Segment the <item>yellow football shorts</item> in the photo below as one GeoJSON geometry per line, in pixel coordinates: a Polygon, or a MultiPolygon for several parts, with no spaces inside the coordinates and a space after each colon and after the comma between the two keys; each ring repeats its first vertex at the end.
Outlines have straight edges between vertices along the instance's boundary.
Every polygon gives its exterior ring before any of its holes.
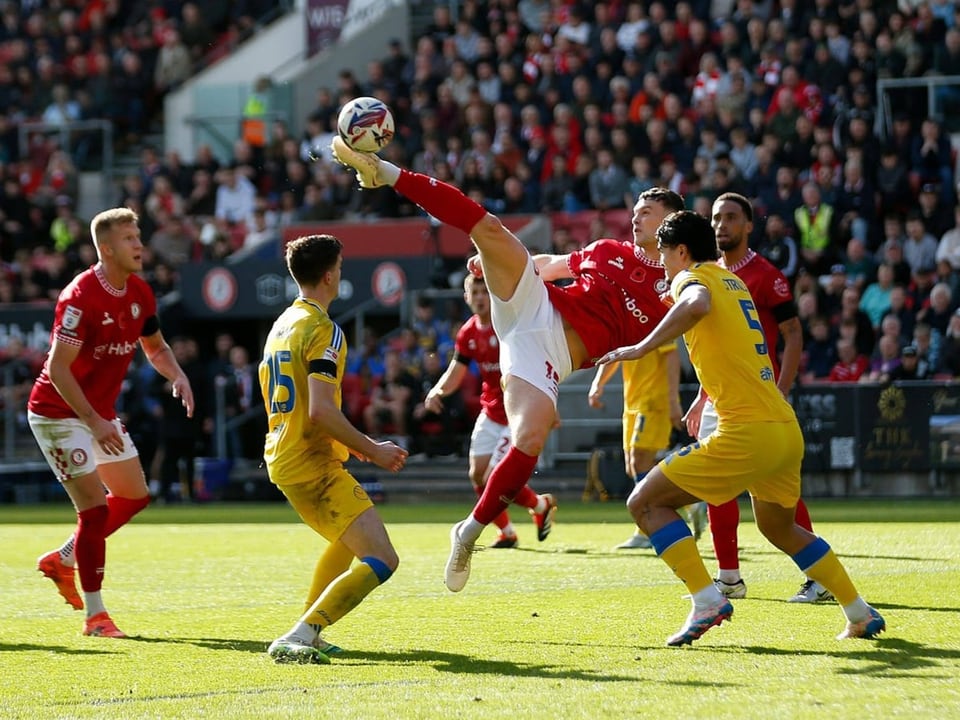
{"type": "Polygon", "coordinates": [[[656,451],[664,449],[669,446],[672,427],[670,422],[669,409],[659,410],[645,408],[638,411],[625,411],[622,418],[623,436],[623,448],[626,455],[633,449],[656,451]]]}
{"type": "Polygon", "coordinates": [[[373,502],[354,477],[339,464],[335,463],[325,467],[319,476],[305,482],[291,485],[278,486],[297,513],[306,524],[330,542],[337,541],[357,517],[373,506],[373,502]]]}
{"type": "Polygon", "coordinates": [[[800,470],[804,447],[801,431],[797,422],[772,423],[721,423],[719,429],[702,441],[686,446],[663,459],[658,466],[671,482],[689,493],[714,505],[719,505],[738,496],[745,490],[761,501],[772,502],[787,508],[795,506],[800,496],[801,479],[800,470]]]}

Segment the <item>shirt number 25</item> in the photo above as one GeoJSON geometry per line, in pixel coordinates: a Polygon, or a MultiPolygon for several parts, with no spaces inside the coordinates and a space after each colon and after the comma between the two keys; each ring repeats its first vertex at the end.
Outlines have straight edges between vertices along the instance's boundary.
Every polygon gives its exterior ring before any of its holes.
{"type": "Polygon", "coordinates": [[[296,392],[293,378],[285,370],[284,366],[289,364],[291,360],[291,352],[287,350],[280,350],[265,356],[265,361],[268,371],[268,389],[270,401],[270,413],[288,413],[293,410],[296,399],[296,392]],[[280,398],[285,394],[286,398],[280,398]]]}

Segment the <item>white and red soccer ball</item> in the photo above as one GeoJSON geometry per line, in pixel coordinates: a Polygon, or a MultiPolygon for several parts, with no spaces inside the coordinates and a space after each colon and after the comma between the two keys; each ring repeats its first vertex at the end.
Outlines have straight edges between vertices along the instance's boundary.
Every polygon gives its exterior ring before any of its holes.
{"type": "Polygon", "coordinates": [[[345,104],[338,115],[338,131],[341,138],[353,149],[362,152],[378,152],[387,146],[393,139],[395,130],[393,116],[388,106],[378,99],[371,97],[358,97],[345,104]]]}

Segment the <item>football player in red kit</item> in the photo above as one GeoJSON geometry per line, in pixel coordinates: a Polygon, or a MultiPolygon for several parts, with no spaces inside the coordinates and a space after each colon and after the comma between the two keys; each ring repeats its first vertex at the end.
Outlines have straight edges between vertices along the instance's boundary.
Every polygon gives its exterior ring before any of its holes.
{"type": "MultiPolygon", "coordinates": [[[[530,479],[548,435],[558,421],[556,407],[559,383],[575,370],[590,367],[610,349],[642,340],[667,312],[639,250],[633,243],[603,238],[570,255],[531,255],[525,245],[494,216],[455,187],[428,176],[402,169],[373,155],[352,150],[339,138],[333,138],[332,149],[336,160],[357,170],[360,187],[371,188],[389,185],[439,220],[467,232],[479,252],[467,262],[471,273],[484,277],[490,293],[492,322],[501,345],[500,364],[504,382],[505,407],[512,438],[511,447],[489,476],[483,494],[468,517],[451,528],[451,550],[445,570],[445,584],[452,592],[460,591],[467,584],[474,545],[486,525],[490,523],[510,504],[530,479]],[[570,278],[572,282],[561,287],[551,281],[570,278]]],[[[551,522],[552,506],[536,510],[545,523],[551,522]]]]}
{"type": "MultiPolygon", "coordinates": [[[[454,355],[447,369],[427,394],[424,402],[427,409],[437,413],[442,411],[443,398],[456,391],[461,385],[468,372],[471,361],[477,364],[482,384],[481,395],[481,411],[475,423],[471,437],[469,456],[469,476],[477,495],[481,497],[490,471],[506,453],[510,445],[510,431],[505,410],[500,368],[500,346],[491,322],[489,293],[482,278],[468,273],[464,281],[464,298],[474,315],[461,327],[456,337],[454,355]]],[[[510,548],[518,546],[518,537],[505,509],[493,521],[500,531],[491,548],[510,548]]],[[[549,493],[541,497],[528,486],[524,486],[512,501],[534,513],[538,505],[544,508],[556,507],[549,493]]],[[[549,522],[537,524],[539,541],[545,540],[551,529],[549,522]]]]}
{"type": "Polygon", "coordinates": [[[77,529],[62,547],[40,557],[37,569],[53,580],[64,599],[77,610],[86,607],[84,635],[124,637],[107,612],[100,595],[105,563],[105,539],[148,505],[149,496],[136,447],[116,415],[115,406],[127,369],[137,349],[142,348],[148,361],[171,383],[173,396],[179,398],[189,417],[194,409],[193,390],[160,331],[155,298],[149,285],[135,273],[142,271],[142,245],[137,214],[124,207],[101,212],[90,222],[99,262],[80,274],[61,293],[56,304],[50,351],[27,403],[29,424],[45,458],[77,509],[77,529]],[[74,566],[78,567],[83,598],[77,593],[74,582],[74,566]]]}

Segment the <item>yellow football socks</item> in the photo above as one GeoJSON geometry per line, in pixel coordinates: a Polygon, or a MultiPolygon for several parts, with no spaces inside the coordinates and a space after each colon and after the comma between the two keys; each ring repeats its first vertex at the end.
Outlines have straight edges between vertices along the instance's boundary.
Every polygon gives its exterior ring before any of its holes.
{"type": "Polygon", "coordinates": [[[331,583],[350,568],[354,556],[341,541],[337,541],[329,545],[318,561],[314,571],[313,577],[304,608],[304,612],[308,611],[331,583]]]}

